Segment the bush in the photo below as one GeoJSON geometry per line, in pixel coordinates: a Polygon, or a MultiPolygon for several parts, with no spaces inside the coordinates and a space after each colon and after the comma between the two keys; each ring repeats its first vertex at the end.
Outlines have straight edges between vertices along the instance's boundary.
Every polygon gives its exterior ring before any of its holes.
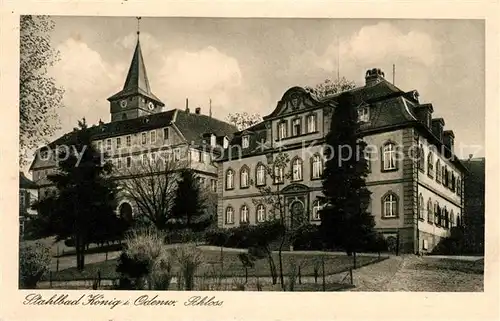
{"type": "Polygon", "coordinates": [[[231,235],[231,231],[227,229],[211,229],[205,232],[205,241],[208,245],[219,246],[227,246],[228,241],[231,235]]]}
{"type": "MultiPolygon", "coordinates": [[[[203,256],[201,250],[192,245],[179,245],[172,250],[172,254],[176,259],[179,264],[181,271],[182,279],[184,282],[184,290],[194,290],[194,277],[195,273],[198,268],[203,262],[203,256]]],[[[177,281],[180,283],[180,280],[177,281]]]]}
{"type": "Polygon", "coordinates": [[[324,248],[318,226],[310,224],[310,225],[305,226],[297,236],[294,241],[294,249],[299,250],[323,250],[324,248]]]}
{"type": "Polygon", "coordinates": [[[151,279],[153,283],[153,290],[168,290],[173,276],[173,257],[171,251],[164,248],[160,255],[154,263],[153,268],[151,274],[151,279]]]}
{"type": "Polygon", "coordinates": [[[468,254],[473,252],[468,244],[463,228],[459,227],[455,227],[451,229],[451,235],[446,238],[442,238],[438,244],[434,248],[431,253],[433,254],[448,255],[459,255],[468,254]]]}
{"type": "Polygon", "coordinates": [[[20,247],[19,260],[19,287],[22,289],[34,289],[40,279],[49,269],[51,261],[50,249],[39,242],[32,244],[26,244],[22,243],[20,247]]]}

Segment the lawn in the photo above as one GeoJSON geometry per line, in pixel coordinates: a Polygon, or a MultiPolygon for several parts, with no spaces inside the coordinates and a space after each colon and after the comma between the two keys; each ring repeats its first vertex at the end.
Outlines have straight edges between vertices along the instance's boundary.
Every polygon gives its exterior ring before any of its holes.
{"type": "MultiPolygon", "coordinates": [[[[297,253],[287,253],[283,254],[284,274],[287,275],[290,270],[290,264],[292,259],[300,265],[300,272],[302,276],[314,276],[316,270],[318,271],[318,275],[322,276],[322,257],[324,260],[325,275],[329,275],[347,271],[353,266],[353,258],[345,255],[325,255],[297,253]]],[[[51,280],[75,280],[95,278],[99,271],[102,279],[118,279],[120,274],[116,273],[117,259],[102,262],[87,264],[84,271],[80,272],[75,268],[71,268],[52,273],[51,280]]],[[[222,276],[227,277],[244,276],[247,272],[249,276],[257,276],[261,277],[270,276],[268,260],[264,259],[256,260],[253,268],[250,268],[246,271],[241,262],[236,252],[224,252],[222,270],[222,276]]],[[[203,250],[204,262],[199,268],[196,274],[201,276],[219,274],[221,271],[221,256],[220,251],[207,250],[203,250]]],[[[357,268],[380,261],[377,257],[369,256],[357,256],[357,268]]],[[[277,270],[279,268],[278,253],[273,254],[277,270]]]]}
{"type": "Polygon", "coordinates": [[[425,258],[425,263],[416,264],[415,268],[419,269],[434,270],[439,270],[456,271],[468,273],[479,274],[484,274],[484,259],[479,259],[475,261],[466,261],[451,259],[445,259],[425,258]]]}

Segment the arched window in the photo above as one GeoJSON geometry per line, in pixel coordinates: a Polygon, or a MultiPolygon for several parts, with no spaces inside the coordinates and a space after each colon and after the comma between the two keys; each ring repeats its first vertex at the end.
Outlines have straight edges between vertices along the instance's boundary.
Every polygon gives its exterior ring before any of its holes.
{"type": "Polygon", "coordinates": [[[320,210],[322,209],[322,205],[320,201],[318,200],[317,200],[313,203],[312,220],[316,220],[316,221],[321,219],[320,214],[320,210]]]}
{"type": "Polygon", "coordinates": [[[292,181],[298,181],[302,180],[302,160],[299,158],[297,157],[292,160],[292,181]]]}
{"type": "Polygon", "coordinates": [[[389,218],[398,216],[398,200],[397,195],[391,192],[388,192],[382,199],[383,217],[389,218]]]}
{"type": "Polygon", "coordinates": [[[260,222],[264,222],[266,217],[265,206],[263,204],[259,204],[257,207],[257,221],[260,222]]]}
{"type": "Polygon", "coordinates": [[[266,168],[264,164],[260,163],[259,163],[256,168],[256,184],[257,186],[261,186],[265,185],[266,175],[266,168]]]}
{"type": "Polygon", "coordinates": [[[429,151],[427,158],[427,172],[428,176],[433,177],[434,173],[434,161],[433,152],[431,151],[429,151]]]}
{"type": "Polygon", "coordinates": [[[424,210],[425,212],[424,200],[423,195],[420,193],[418,201],[418,218],[423,220],[424,218],[424,210]]]}
{"type": "Polygon", "coordinates": [[[313,156],[311,160],[311,178],[314,179],[320,179],[322,175],[323,167],[321,156],[318,154],[317,154],[313,156]]]}
{"type": "Polygon", "coordinates": [[[247,205],[243,205],[240,210],[240,222],[243,223],[249,223],[249,209],[247,205]]]}
{"type": "Polygon", "coordinates": [[[419,168],[423,173],[425,170],[425,153],[422,143],[419,148],[419,168]]]}
{"type": "Polygon", "coordinates": [[[284,168],[283,166],[279,166],[275,165],[274,168],[274,183],[276,184],[280,184],[284,182],[284,168]]]}
{"type": "Polygon", "coordinates": [[[440,161],[439,158],[436,162],[436,180],[437,182],[441,182],[441,170],[442,172],[441,168],[440,161]]]}
{"type": "Polygon", "coordinates": [[[427,203],[427,219],[428,223],[433,223],[433,208],[431,199],[429,198],[428,202],[427,203]]]}
{"type": "Polygon", "coordinates": [[[245,165],[241,168],[240,173],[240,188],[248,188],[249,186],[249,168],[245,165]]]}
{"type": "Polygon", "coordinates": [[[385,171],[390,170],[396,170],[397,168],[396,155],[396,145],[391,142],[387,142],[383,147],[382,169],[385,171]]]}
{"type": "Polygon", "coordinates": [[[451,228],[455,226],[455,218],[453,210],[451,210],[449,215],[450,227],[451,228]]]}
{"type": "Polygon", "coordinates": [[[443,212],[443,221],[442,225],[444,225],[444,227],[448,228],[449,226],[449,222],[448,211],[445,205],[443,212]]]}
{"type": "Polygon", "coordinates": [[[225,218],[226,224],[233,224],[234,222],[234,209],[230,206],[229,205],[226,209],[225,218]]]}
{"type": "Polygon", "coordinates": [[[128,202],[124,202],[120,205],[119,210],[119,216],[125,220],[127,221],[131,221],[133,218],[133,212],[132,207],[128,202]]]}
{"type": "Polygon", "coordinates": [[[234,171],[232,169],[228,169],[226,172],[226,188],[227,190],[235,188],[234,187],[234,171]]]}
{"type": "Polygon", "coordinates": [[[434,204],[434,224],[438,225],[439,223],[439,218],[440,212],[439,203],[436,201],[434,204]]]}

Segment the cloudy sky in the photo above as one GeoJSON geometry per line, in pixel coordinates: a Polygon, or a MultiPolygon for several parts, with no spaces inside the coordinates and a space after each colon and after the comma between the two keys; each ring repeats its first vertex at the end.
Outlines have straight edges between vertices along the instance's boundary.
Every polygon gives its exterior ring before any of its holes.
{"type": "MultiPolygon", "coordinates": [[[[282,95],[289,87],[311,85],[336,76],[340,61],[340,75],[352,80],[361,86],[366,69],[376,67],[383,69],[387,77],[392,81],[392,64],[396,65],[396,85],[404,90],[418,89],[421,101],[434,103],[434,117],[444,117],[447,128],[454,130],[457,145],[484,145],[485,110],[484,99],[484,24],[478,21],[464,20],[383,20],[353,19],[228,19],[202,18],[142,18],[141,22],[141,44],[152,91],[166,104],[166,108],[184,108],[185,98],[189,98],[190,107],[201,106],[203,113],[208,113],[208,102],[211,97],[214,116],[223,120],[229,112],[254,112],[265,115],[271,112],[282,95]]],[[[137,23],[135,17],[54,17],[56,26],[52,36],[53,45],[60,51],[60,60],[51,72],[58,83],[65,88],[64,107],[60,114],[63,127],[61,133],[72,129],[79,118],[86,117],[89,123],[97,123],[100,118],[106,122],[110,120],[108,97],[122,89],[135,44],[137,23]]],[[[464,158],[472,151],[477,156],[484,156],[484,150],[474,151],[470,149],[456,150],[464,158]]]]}

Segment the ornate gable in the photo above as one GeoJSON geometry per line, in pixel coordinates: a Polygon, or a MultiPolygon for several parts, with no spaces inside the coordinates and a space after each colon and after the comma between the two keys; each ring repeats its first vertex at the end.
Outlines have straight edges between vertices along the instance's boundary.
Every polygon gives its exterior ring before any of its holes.
{"type": "Polygon", "coordinates": [[[324,103],[320,102],[316,99],[302,87],[293,87],[286,91],[282,98],[277,104],[276,109],[270,114],[263,119],[267,119],[272,118],[305,110],[312,108],[322,107],[325,106],[324,103]]]}

